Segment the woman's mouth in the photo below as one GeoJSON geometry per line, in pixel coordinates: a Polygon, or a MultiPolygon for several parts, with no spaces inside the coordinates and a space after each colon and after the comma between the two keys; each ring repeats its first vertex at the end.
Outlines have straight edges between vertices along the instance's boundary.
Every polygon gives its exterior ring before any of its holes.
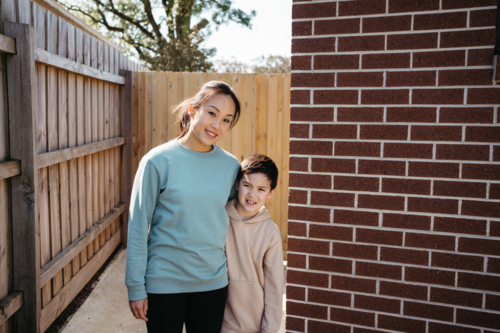
{"type": "Polygon", "coordinates": [[[214,138],[218,135],[217,134],[208,130],[206,130],[207,137],[208,135],[210,138],[214,138]]]}

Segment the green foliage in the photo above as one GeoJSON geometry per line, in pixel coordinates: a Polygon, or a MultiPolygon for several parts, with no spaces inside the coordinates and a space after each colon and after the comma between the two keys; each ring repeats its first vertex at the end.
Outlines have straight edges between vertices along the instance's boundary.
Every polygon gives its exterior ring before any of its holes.
{"type": "Polygon", "coordinates": [[[231,21],[242,25],[251,29],[251,20],[256,15],[255,11],[248,13],[232,7],[232,0],[88,0],[77,3],[72,0],[57,0],[70,11],[74,14],[84,19],[87,23],[100,31],[104,31],[108,38],[119,41],[129,54],[135,54],[150,70],[167,71],[207,71],[213,68],[209,58],[214,55],[216,50],[204,48],[201,44],[211,32],[211,28],[217,29],[220,25],[231,21]]]}

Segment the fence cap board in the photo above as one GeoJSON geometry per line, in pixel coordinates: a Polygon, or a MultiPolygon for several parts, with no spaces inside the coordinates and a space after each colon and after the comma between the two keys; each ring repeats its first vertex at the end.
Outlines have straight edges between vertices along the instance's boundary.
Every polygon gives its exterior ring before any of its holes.
{"type": "Polygon", "coordinates": [[[12,54],[16,54],[16,52],[15,39],[4,35],[0,34],[0,52],[5,53],[12,54]]]}
{"type": "Polygon", "coordinates": [[[12,160],[8,161],[0,162],[0,180],[16,176],[20,174],[21,174],[21,162],[18,160],[12,160]]]}
{"type": "Polygon", "coordinates": [[[24,304],[23,291],[15,291],[10,294],[6,297],[0,301],[0,326],[6,321],[21,308],[24,304]]]}

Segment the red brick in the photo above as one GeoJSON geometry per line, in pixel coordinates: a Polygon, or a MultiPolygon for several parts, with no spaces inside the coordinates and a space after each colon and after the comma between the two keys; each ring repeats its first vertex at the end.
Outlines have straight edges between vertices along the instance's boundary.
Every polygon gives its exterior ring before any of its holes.
{"type": "Polygon", "coordinates": [[[430,301],[440,303],[459,305],[464,306],[471,307],[475,307],[482,308],[482,294],[478,293],[474,293],[452,289],[447,289],[431,287],[430,301]]]}
{"type": "Polygon", "coordinates": [[[478,333],[482,332],[480,330],[462,326],[448,325],[440,323],[433,322],[429,322],[429,333],[478,333]]]}
{"type": "Polygon", "coordinates": [[[403,158],[417,158],[432,159],[432,144],[417,144],[395,143],[384,143],[384,157],[403,158]]]}
{"type": "Polygon", "coordinates": [[[387,40],[387,50],[403,50],[420,49],[437,48],[438,38],[438,33],[413,33],[411,34],[406,34],[388,35],[387,40]]]}
{"type": "Polygon", "coordinates": [[[439,122],[442,123],[493,123],[493,108],[481,108],[471,107],[469,108],[441,108],[440,111],[439,122]]]}
{"type": "MultiPolygon", "coordinates": [[[[306,263],[307,257],[306,255],[302,255],[290,253],[288,253],[287,256],[287,266],[290,268],[296,267],[297,268],[306,268],[306,263]]],[[[287,225],[290,225],[290,221],[289,224],[287,225]]]]}
{"type": "Polygon", "coordinates": [[[453,233],[469,234],[486,235],[486,220],[460,219],[450,218],[444,217],[440,217],[436,216],[434,219],[434,231],[448,232],[453,233]]]}
{"type": "Polygon", "coordinates": [[[314,55],[314,69],[359,69],[359,55],[314,55]]]}
{"type": "Polygon", "coordinates": [[[336,52],[336,37],[329,37],[327,38],[292,38],[292,53],[301,53],[322,52],[336,52]]]}
{"type": "Polygon", "coordinates": [[[500,277],[496,276],[476,274],[470,273],[466,273],[458,272],[458,287],[482,290],[486,290],[491,291],[500,292],[500,277]]]}
{"type": "Polygon", "coordinates": [[[500,297],[497,295],[486,295],[486,309],[500,311],[500,297]]]}
{"type": "Polygon", "coordinates": [[[421,52],[415,52],[413,55],[413,67],[415,68],[432,67],[465,66],[465,56],[466,54],[464,50],[456,50],[452,51],[443,51],[421,52]]]}
{"type": "Polygon", "coordinates": [[[291,61],[291,69],[294,70],[308,70],[312,69],[312,67],[311,63],[312,57],[310,56],[292,56],[291,61]]]}
{"type": "Polygon", "coordinates": [[[430,269],[411,267],[405,267],[405,281],[411,281],[416,282],[433,284],[442,285],[454,286],[455,282],[455,272],[439,270],[434,269],[430,269]]]}
{"type": "Polygon", "coordinates": [[[384,178],[382,181],[382,192],[394,193],[417,194],[430,194],[430,180],[401,179],[401,178],[398,179],[384,178]]]}
{"type": "Polygon", "coordinates": [[[330,223],[330,209],[314,208],[304,207],[288,206],[288,218],[292,220],[301,220],[315,222],[325,222],[330,223]]]}
{"type": "Polygon", "coordinates": [[[291,86],[294,87],[335,87],[335,73],[293,73],[291,80],[291,86]]]}
{"type": "Polygon", "coordinates": [[[486,26],[494,27],[496,24],[496,16],[497,14],[495,9],[489,9],[487,10],[479,10],[471,11],[470,14],[470,26],[473,27],[488,27],[486,26]]]}
{"type": "Polygon", "coordinates": [[[386,79],[386,86],[389,87],[415,86],[436,86],[436,71],[415,71],[405,72],[399,71],[397,72],[387,72],[386,79]]]}
{"type": "Polygon", "coordinates": [[[414,89],[412,93],[412,103],[415,104],[463,104],[464,89],[414,89]]]}
{"type": "Polygon", "coordinates": [[[288,235],[300,236],[304,237],[307,236],[307,226],[305,223],[293,222],[288,222],[288,235]]]}
{"type": "Polygon", "coordinates": [[[495,29],[486,29],[482,30],[469,30],[461,31],[441,32],[440,43],[440,48],[457,48],[461,47],[482,46],[491,46],[495,44],[495,29]]]}
{"type": "Polygon", "coordinates": [[[308,158],[290,157],[289,162],[289,170],[292,171],[308,171],[308,158]]]}
{"type": "Polygon", "coordinates": [[[300,316],[305,317],[321,319],[327,319],[328,315],[328,307],[309,304],[299,303],[287,301],[286,307],[287,311],[287,314],[300,316]]]}
{"type": "Polygon", "coordinates": [[[291,121],[312,121],[316,122],[327,121],[333,121],[334,108],[308,108],[292,107],[290,113],[291,111],[291,121]]]}
{"type": "Polygon", "coordinates": [[[500,180],[500,165],[476,164],[463,164],[462,169],[462,178],[467,179],[474,179],[495,180],[500,180]]]}
{"type": "Polygon", "coordinates": [[[409,162],[409,176],[418,177],[426,177],[449,178],[459,178],[459,169],[460,165],[457,163],[444,163],[422,162],[409,162]]]}
{"type": "Polygon", "coordinates": [[[436,108],[426,107],[387,107],[387,122],[415,122],[436,123],[436,108]]]}
{"type": "Polygon", "coordinates": [[[305,319],[293,317],[287,317],[286,322],[286,329],[300,332],[305,332],[305,319]]]}
{"type": "Polygon", "coordinates": [[[361,125],[360,130],[360,139],[379,140],[407,140],[408,136],[408,126],[402,125],[361,125]]]}
{"type": "Polygon", "coordinates": [[[400,308],[401,302],[398,300],[379,297],[375,297],[362,295],[355,295],[354,303],[354,307],[360,309],[378,311],[383,312],[396,313],[400,313],[400,308]]]}
{"type": "Polygon", "coordinates": [[[446,307],[429,304],[420,303],[405,301],[404,304],[404,315],[415,317],[419,317],[432,319],[444,321],[449,321],[453,322],[453,315],[454,309],[451,307],[446,307]]]}
{"type": "Polygon", "coordinates": [[[430,11],[439,9],[439,0],[429,0],[421,2],[417,2],[409,0],[391,0],[389,3],[389,13],[411,12],[420,11],[430,11]]]}
{"type": "Polygon", "coordinates": [[[496,88],[468,88],[467,103],[469,104],[500,104],[500,89],[496,88]]]}
{"type": "Polygon", "coordinates": [[[468,52],[467,65],[470,66],[489,66],[493,64],[494,50],[493,48],[489,48],[487,49],[469,49],[468,52]]]}
{"type": "Polygon", "coordinates": [[[356,262],[356,275],[362,276],[366,276],[383,278],[390,279],[401,280],[402,274],[402,267],[397,265],[390,265],[374,263],[362,262],[356,262]]]}
{"type": "Polygon", "coordinates": [[[461,141],[462,137],[462,126],[412,126],[411,131],[411,140],[424,141],[461,141]]]}
{"type": "Polygon", "coordinates": [[[402,31],[411,30],[411,16],[408,15],[404,16],[392,16],[369,18],[371,17],[363,18],[363,33],[383,32],[402,31]]]}
{"type": "Polygon", "coordinates": [[[493,154],[493,161],[500,161],[500,146],[494,146],[493,149],[494,149],[493,154]]]}
{"type": "Polygon", "coordinates": [[[312,21],[301,21],[297,22],[292,22],[292,36],[307,36],[312,35],[312,21]]]}
{"type": "Polygon", "coordinates": [[[391,175],[405,176],[406,162],[402,161],[373,160],[359,160],[358,165],[358,173],[361,174],[391,175]]]}
{"type": "Polygon", "coordinates": [[[457,313],[456,315],[457,319],[456,322],[463,324],[476,326],[485,327],[496,329],[500,329],[500,314],[489,313],[481,311],[475,311],[463,309],[457,309],[457,313]]]}
{"type": "Polygon", "coordinates": [[[312,3],[310,4],[294,4],[292,7],[292,19],[310,18],[331,17],[336,16],[336,7],[334,3],[312,3]]]}
{"type": "Polygon", "coordinates": [[[496,126],[492,127],[482,126],[467,126],[466,131],[466,141],[477,142],[491,142],[495,143],[500,142],[500,127],[496,126]]]}
{"type": "Polygon", "coordinates": [[[290,187],[299,187],[312,188],[327,189],[331,189],[331,176],[327,175],[302,174],[295,173],[290,173],[289,184],[290,187]]]}
{"type": "Polygon", "coordinates": [[[401,196],[374,195],[366,195],[360,194],[358,197],[358,208],[378,209],[383,210],[398,210],[403,211],[405,203],[405,198],[401,196]]]}
{"type": "Polygon", "coordinates": [[[352,108],[343,107],[339,107],[337,111],[337,121],[340,122],[346,121],[347,122],[383,122],[383,108],[358,107],[352,108]]]}
{"type": "Polygon", "coordinates": [[[384,76],[383,72],[338,72],[337,75],[337,87],[382,87],[383,85],[384,76]]]}
{"type": "Polygon", "coordinates": [[[374,14],[381,14],[386,13],[386,0],[359,0],[357,1],[353,1],[339,2],[339,16],[356,16],[374,14]]]}
{"type": "Polygon", "coordinates": [[[328,288],[329,280],[329,275],[327,274],[315,273],[299,271],[294,270],[289,268],[287,271],[287,284],[296,284],[306,286],[312,286],[319,287],[328,288]]]}
{"type": "Polygon", "coordinates": [[[297,252],[313,254],[318,254],[329,255],[329,242],[319,241],[306,239],[288,238],[288,251],[293,252],[297,252]]]}
{"type": "Polygon", "coordinates": [[[486,198],[486,183],[459,182],[439,181],[435,181],[433,194],[441,196],[463,197],[480,198],[486,198]]]}
{"type": "Polygon", "coordinates": [[[408,197],[408,211],[421,212],[433,213],[450,214],[458,214],[458,200],[446,199],[424,198],[408,197]]]}
{"type": "Polygon", "coordinates": [[[321,138],[344,139],[357,139],[357,125],[339,125],[335,124],[335,125],[330,124],[326,125],[318,125],[314,124],[313,127],[312,138],[321,138]]]}
{"type": "Polygon", "coordinates": [[[318,141],[301,141],[291,140],[290,143],[290,154],[300,154],[309,155],[312,153],[315,155],[332,155],[333,146],[332,142],[318,141]]]}
{"type": "Polygon", "coordinates": [[[333,35],[342,34],[351,34],[360,32],[360,18],[354,18],[352,19],[343,19],[323,20],[319,20],[315,21],[314,30],[314,34],[316,35],[335,34],[333,35]]]}
{"type": "Polygon", "coordinates": [[[409,250],[398,248],[389,248],[381,247],[381,260],[383,261],[396,262],[406,264],[424,265],[428,265],[428,260],[429,256],[428,251],[409,250]]]}
{"type": "Polygon", "coordinates": [[[308,90],[293,90],[289,93],[291,93],[291,98],[290,103],[293,104],[309,104],[310,102],[310,91],[308,90]]]}
{"type": "MultiPolygon", "coordinates": [[[[493,273],[500,273],[500,259],[498,258],[489,257],[488,259],[487,270],[488,272],[493,273]]],[[[494,223],[497,224],[498,226],[498,223],[494,223]]],[[[497,234],[496,236],[498,236],[497,234]]],[[[492,223],[493,225],[493,222],[492,223]]]]}
{"type": "Polygon", "coordinates": [[[492,6],[496,6],[497,4],[496,0],[443,0],[442,7],[442,9],[451,9],[472,8],[477,7],[492,6]]]}
{"type": "Polygon", "coordinates": [[[375,293],[376,289],[376,281],[369,279],[362,279],[344,276],[332,275],[331,278],[331,288],[334,289],[354,291],[366,293],[375,293]]]}
{"type": "Polygon", "coordinates": [[[490,184],[489,194],[489,198],[492,199],[500,199],[500,184],[496,183],[491,183],[493,184],[490,184]]]}
{"type": "Polygon", "coordinates": [[[379,178],[358,177],[338,176],[334,176],[334,190],[365,191],[378,192],[379,186],[379,178]]]}
{"type": "Polygon", "coordinates": [[[328,272],[333,272],[340,273],[351,274],[352,270],[352,261],[348,260],[344,260],[333,258],[329,258],[310,256],[309,259],[309,270],[316,270],[328,272]]]}
{"type": "Polygon", "coordinates": [[[474,85],[491,85],[493,74],[493,69],[469,69],[467,70],[445,70],[439,72],[439,86],[461,86],[465,85],[469,86],[474,85]]]}
{"type": "Polygon", "coordinates": [[[385,53],[383,54],[362,54],[362,69],[395,68],[410,68],[410,53],[385,53]]]}
{"type": "Polygon", "coordinates": [[[473,216],[496,217],[500,216],[500,202],[492,202],[472,201],[468,201],[464,200],[462,204],[462,214],[464,215],[473,216]]]}
{"type": "Polygon", "coordinates": [[[357,90],[318,90],[314,92],[314,104],[358,104],[359,94],[357,90]]]}
{"type": "Polygon", "coordinates": [[[437,159],[454,160],[468,160],[489,161],[489,146],[485,145],[452,145],[438,144],[436,150],[436,155],[437,159]]]}
{"type": "Polygon", "coordinates": [[[334,223],[343,224],[361,225],[374,226],[378,226],[378,213],[358,211],[336,210],[334,212],[334,223]]]}
{"type": "Polygon", "coordinates": [[[409,215],[396,214],[392,214],[384,213],[383,216],[383,226],[393,228],[411,229],[420,230],[430,230],[430,224],[431,220],[429,216],[409,215]]]}
{"type": "Polygon", "coordinates": [[[311,193],[311,204],[314,205],[332,206],[343,207],[354,207],[354,202],[355,194],[353,193],[324,192],[319,192],[315,191],[311,193]]]}
{"type": "Polygon", "coordinates": [[[314,321],[309,319],[308,324],[308,331],[310,332],[323,333],[333,332],[344,333],[350,333],[351,331],[351,327],[332,323],[314,321]]]}
{"type": "Polygon", "coordinates": [[[375,246],[371,246],[352,244],[341,243],[337,243],[333,242],[332,245],[332,256],[352,258],[367,259],[376,260],[377,256],[378,248],[375,246]]]}
{"type": "Polygon", "coordinates": [[[313,158],[311,161],[311,168],[313,172],[322,172],[343,173],[355,173],[355,159],[342,159],[320,158],[313,158]]]}
{"type": "Polygon", "coordinates": [[[414,30],[432,30],[445,29],[466,28],[467,22],[467,12],[463,11],[464,12],[451,12],[451,13],[416,15],[414,17],[414,30]]]}
{"type": "Polygon", "coordinates": [[[349,227],[328,226],[311,224],[309,227],[309,237],[314,238],[318,238],[334,240],[353,241],[353,229],[349,227]]]}
{"type": "Polygon", "coordinates": [[[466,256],[447,253],[433,252],[432,254],[431,265],[434,267],[439,267],[455,269],[475,271],[482,271],[483,269],[484,260],[483,257],[473,256],[466,256]]]}
{"type": "Polygon", "coordinates": [[[373,313],[364,312],[349,310],[338,308],[330,308],[330,320],[366,326],[374,326],[375,320],[375,314],[373,313]]]}
{"type": "Polygon", "coordinates": [[[395,90],[387,89],[381,90],[361,90],[361,103],[364,104],[409,104],[409,90],[405,89],[399,89],[395,90]]]}
{"type": "Polygon", "coordinates": [[[380,157],[380,143],[372,142],[335,142],[335,156],[357,156],[376,157],[380,157]]]}
{"type": "Polygon", "coordinates": [[[422,333],[426,332],[426,322],[418,320],[399,317],[389,316],[380,314],[378,317],[378,327],[393,330],[400,332],[418,333],[422,333]]]}
{"type": "Polygon", "coordinates": [[[356,232],[356,242],[390,245],[402,245],[402,232],[399,232],[383,230],[368,229],[358,228],[356,232]]]}
{"type": "Polygon", "coordinates": [[[383,281],[380,281],[380,294],[385,295],[403,298],[415,299],[420,300],[427,300],[427,291],[428,287],[416,285],[399,283],[383,281]]]}
{"type": "Polygon", "coordinates": [[[362,36],[338,37],[338,52],[359,51],[379,51],[384,50],[385,46],[385,37],[382,35],[372,35],[368,36],[362,36]]]}
{"type": "Polygon", "coordinates": [[[290,124],[290,137],[293,138],[308,138],[309,136],[309,124],[290,124]]]}
{"type": "Polygon", "coordinates": [[[460,237],[459,240],[459,249],[458,247],[459,252],[475,253],[488,255],[492,255],[499,256],[500,254],[500,240],[480,239],[460,237]]]}
{"type": "Polygon", "coordinates": [[[306,289],[304,288],[292,286],[288,285],[287,287],[286,285],[286,291],[287,299],[290,300],[300,300],[305,301],[305,295],[306,289]]]}

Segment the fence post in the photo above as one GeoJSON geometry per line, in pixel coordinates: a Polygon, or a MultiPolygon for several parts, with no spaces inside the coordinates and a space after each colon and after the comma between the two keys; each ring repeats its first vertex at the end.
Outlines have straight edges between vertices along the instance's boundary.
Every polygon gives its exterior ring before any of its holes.
{"type": "Polygon", "coordinates": [[[24,305],[16,314],[16,332],[40,332],[41,295],[40,290],[40,277],[39,226],[37,222],[38,206],[37,183],[38,177],[36,139],[36,98],[34,44],[34,34],[33,27],[25,24],[10,22],[4,22],[4,34],[16,39],[16,55],[6,55],[7,92],[9,116],[10,158],[21,160],[21,175],[11,178],[13,257],[13,289],[24,292],[24,305]]]}
{"type": "Polygon", "coordinates": [[[125,211],[122,215],[121,240],[122,244],[127,245],[128,217],[133,178],[133,130],[132,126],[133,118],[133,102],[132,98],[133,94],[133,71],[121,70],[120,76],[121,75],[125,77],[125,85],[121,87],[120,91],[121,97],[121,135],[125,137],[126,143],[122,146],[121,177],[121,201],[125,203],[126,207],[125,211]]]}

